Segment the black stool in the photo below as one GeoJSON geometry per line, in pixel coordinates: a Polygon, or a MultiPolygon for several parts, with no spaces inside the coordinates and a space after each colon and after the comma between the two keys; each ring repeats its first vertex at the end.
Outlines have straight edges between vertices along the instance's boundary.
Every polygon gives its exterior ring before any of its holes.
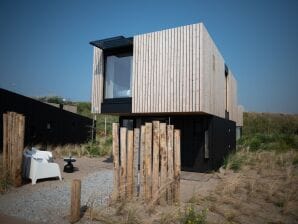
{"type": "Polygon", "coordinates": [[[74,171],[74,167],[72,163],[73,162],[74,162],[77,160],[71,157],[68,158],[64,158],[64,161],[68,163],[64,166],[64,170],[63,171],[67,173],[72,173],[74,171]]]}

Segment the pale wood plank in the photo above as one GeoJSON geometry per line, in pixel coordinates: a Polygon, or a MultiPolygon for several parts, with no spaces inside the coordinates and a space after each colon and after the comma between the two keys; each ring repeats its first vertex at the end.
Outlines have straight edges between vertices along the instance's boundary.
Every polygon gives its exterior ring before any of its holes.
{"type": "Polygon", "coordinates": [[[18,187],[22,185],[22,162],[24,146],[24,141],[25,123],[25,118],[23,115],[19,114],[17,114],[16,119],[17,123],[16,130],[16,142],[17,140],[16,147],[16,157],[14,158],[15,162],[15,166],[16,170],[15,169],[14,186],[17,187],[18,187]]]}
{"type": "Polygon", "coordinates": [[[118,200],[119,198],[119,189],[120,185],[119,172],[119,123],[113,123],[112,125],[113,145],[112,143],[113,157],[113,196],[112,195],[113,200],[118,200]]]}
{"type": "Polygon", "coordinates": [[[195,107],[195,111],[200,111],[200,49],[200,24],[196,24],[195,27],[195,70],[196,87],[195,89],[196,93],[195,107]]]}
{"type": "Polygon", "coordinates": [[[134,134],[132,130],[128,130],[127,135],[127,174],[126,185],[127,199],[132,199],[133,191],[133,176],[134,178],[133,169],[134,162],[133,159],[133,138],[134,140],[133,135],[134,134]]]}
{"type": "Polygon", "coordinates": [[[186,100],[187,83],[186,84],[187,78],[187,56],[186,58],[187,50],[187,42],[186,27],[183,27],[183,46],[183,71],[182,76],[183,74],[182,80],[182,84],[183,96],[181,104],[182,106],[182,112],[186,112],[187,98],[186,100]]]}
{"type": "Polygon", "coordinates": [[[171,204],[173,200],[173,192],[174,174],[174,168],[173,159],[174,155],[173,146],[173,125],[167,125],[167,147],[168,153],[167,151],[168,165],[168,174],[167,172],[168,178],[167,197],[168,203],[171,204]]]}
{"type": "Polygon", "coordinates": [[[73,223],[74,223],[80,220],[81,214],[81,180],[77,179],[74,179],[72,182],[71,192],[70,215],[70,222],[73,223]]]}
{"type": "Polygon", "coordinates": [[[166,123],[160,123],[160,160],[161,160],[160,164],[161,168],[160,173],[160,202],[161,204],[165,204],[166,200],[167,179],[167,137],[166,123]]]}
{"type": "Polygon", "coordinates": [[[9,112],[7,114],[7,145],[7,158],[6,162],[7,174],[7,178],[10,178],[11,172],[11,155],[12,149],[11,151],[12,143],[12,114],[13,113],[9,112]]]}
{"type": "Polygon", "coordinates": [[[127,167],[127,153],[126,149],[127,137],[127,128],[121,127],[120,130],[120,157],[121,161],[120,176],[120,181],[119,192],[121,200],[126,198],[126,185],[127,167]]]}
{"type": "Polygon", "coordinates": [[[146,173],[145,180],[146,178],[145,194],[146,200],[149,201],[152,199],[152,123],[146,123],[145,126],[145,152],[146,156],[145,161],[145,175],[146,173]]]}
{"type": "Polygon", "coordinates": [[[3,171],[4,175],[6,175],[7,169],[8,146],[8,115],[5,113],[3,113],[3,163],[2,161],[3,167],[3,171]]]}
{"type": "Polygon", "coordinates": [[[11,138],[11,146],[10,163],[10,168],[11,166],[10,173],[10,177],[13,185],[15,185],[15,178],[16,166],[15,159],[17,155],[17,149],[16,151],[17,143],[17,128],[16,113],[14,112],[12,112],[12,121],[11,138]]]}
{"type": "Polygon", "coordinates": [[[189,26],[184,27],[186,28],[186,79],[185,77],[186,85],[186,90],[185,88],[186,94],[186,99],[185,103],[186,103],[185,107],[185,111],[188,112],[190,107],[190,93],[189,95],[190,87],[190,66],[189,62],[190,44],[190,37],[189,26]]]}
{"type": "Polygon", "coordinates": [[[175,202],[179,202],[180,200],[180,184],[181,166],[181,146],[180,139],[181,137],[180,130],[175,129],[174,132],[174,178],[175,182],[174,189],[174,200],[175,202]]]}
{"type": "Polygon", "coordinates": [[[140,190],[139,192],[140,198],[145,199],[145,188],[146,184],[145,163],[146,159],[145,148],[145,136],[146,130],[144,125],[142,125],[141,128],[141,132],[140,149],[140,181],[139,179],[140,185],[140,190]]]}
{"type": "Polygon", "coordinates": [[[174,112],[178,110],[176,110],[177,106],[177,86],[178,88],[177,79],[177,56],[177,28],[174,29],[173,40],[173,90],[174,94],[172,96],[172,106],[171,111],[174,112]]]}
{"type": "Polygon", "coordinates": [[[183,75],[182,72],[182,59],[183,61],[182,52],[183,48],[182,47],[182,41],[183,41],[181,33],[181,29],[180,27],[177,31],[178,38],[177,41],[177,51],[178,55],[177,60],[178,64],[177,73],[177,80],[176,78],[177,84],[177,103],[176,110],[177,112],[181,112],[182,111],[181,109],[182,87],[182,83],[181,83],[183,75]]]}
{"type": "Polygon", "coordinates": [[[152,193],[153,199],[158,200],[159,190],[159,147],[160,149],[159,140],[160,140],[159,137],[160,137],[159,132],[159,121],[153,121],[153,158],[152,177],[152,193]]]}
{"type": "Polygon", "coordinates": [[[133,165],[133,170],[134,168],[133,175],[133,194],[134,196],[138,196],[139,194],[138,190],[139,190],[138,178],[139,172],[139,160],[140,142],[140,130],[139,128],[135,128],[134,131],[134,142],[133,165]]]}

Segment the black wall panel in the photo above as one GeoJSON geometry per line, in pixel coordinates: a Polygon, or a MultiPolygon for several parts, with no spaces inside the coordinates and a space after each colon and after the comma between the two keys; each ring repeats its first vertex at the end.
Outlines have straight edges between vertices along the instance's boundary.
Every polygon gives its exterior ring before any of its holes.
{"type": "Polygon", "coordinates": [[[134,119],[134,127],[139,127],[147,122],[150,122],[154,120],[158,120],[162,122],[173,124],[175,128],[181,130],[181,156],[182,170],[188,171],[203,172],[219,169],[218,168],[222,165],[224,157],[228,155],[228,153],[234,150],[236,146],[235,122],[214,116],[208,115],[198,115],[180,116],[177,115],[173,116],[137,116],[124,116],[120,117],[120,125],[123,126],[125,119],[134,119]],[[205,158],[205,131],[208,131],[208,138],[209,158],[205,158]]]}
{"type": "Polygon", "coordinates": [[[1,116],[0,121],[0,149],[2,149],[3,127],[3,112],[12,111],[23,114],[26,118],[25,129],[25,144],[34,144],[38,143],[55,145],[56,144],[81,143],[86,142],[91,136],[92,119],[87,118],[44,103],[0,88],[0,112],[1,116]]]}

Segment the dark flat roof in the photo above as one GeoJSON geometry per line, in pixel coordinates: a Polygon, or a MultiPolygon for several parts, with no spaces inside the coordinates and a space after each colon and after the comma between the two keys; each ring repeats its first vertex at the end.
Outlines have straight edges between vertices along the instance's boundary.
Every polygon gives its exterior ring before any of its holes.
{"type": "Polygon", "coordinates": [[[111,49],[115,48],[124,47],[132,46],[133,44],[133,37],[131,37],[127,38],[123,36],[118,36],[114,37],[100,40],[92,41],[90,43],[90,44],[103,50],[111,49]]]}

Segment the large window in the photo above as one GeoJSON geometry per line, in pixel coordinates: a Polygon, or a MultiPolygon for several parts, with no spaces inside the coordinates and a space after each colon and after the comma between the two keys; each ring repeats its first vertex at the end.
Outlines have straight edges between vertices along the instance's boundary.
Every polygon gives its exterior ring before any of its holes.
{"type": "Polygon", "coordinates": [[[106,57],[105,66],[105,98],[107,99],[118,98],[124,98],[131,97],[132,64],[132,55],[130,54],[120,54],[118,55],[114,55],[108,56],[106,57]]]}

